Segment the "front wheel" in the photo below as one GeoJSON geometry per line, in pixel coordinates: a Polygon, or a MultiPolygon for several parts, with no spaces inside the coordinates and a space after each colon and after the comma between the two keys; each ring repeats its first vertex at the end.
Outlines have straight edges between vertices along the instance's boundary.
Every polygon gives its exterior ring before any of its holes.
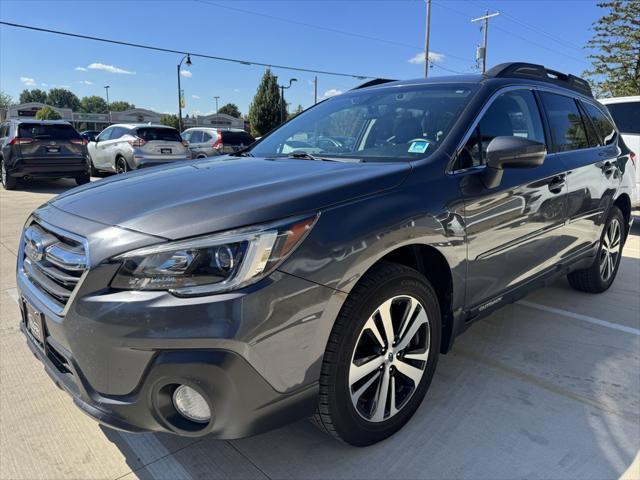
{"type": "Polygon", "coordinates": [[[351,292],[337,319],[329,339],[323,362],[320,381],[320,400],[313,422],[324,431],[356,447],[370,445],[393,435],[411,418],[423,400],[434,374],[438,358],[441,333],[441,320],[437,296],[427,279],[417,271],[402,265],[384,262],[374,267],[351,292]]]}
{"type": "Polygon", "coordinates": [[[601,236],[597,254],[592,265],[587,268],[571,272],[567,276],[569,283],[574,289],[590,293],[601,293],[609,289],[615,278],[620,264],[625,237],[624,217],[618,207],[612,206],[601,236]]]}

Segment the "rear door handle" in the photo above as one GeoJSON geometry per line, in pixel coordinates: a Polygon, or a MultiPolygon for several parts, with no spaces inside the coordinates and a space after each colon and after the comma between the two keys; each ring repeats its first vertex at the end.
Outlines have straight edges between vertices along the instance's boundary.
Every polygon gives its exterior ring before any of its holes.
{"type": "Polygon", "coordinates": [[[561,192],[564,188],[566,184],[566,175],[564,174],[553,177],[549,183],[548,187],[551,192],[556,194],[561,192]]]}

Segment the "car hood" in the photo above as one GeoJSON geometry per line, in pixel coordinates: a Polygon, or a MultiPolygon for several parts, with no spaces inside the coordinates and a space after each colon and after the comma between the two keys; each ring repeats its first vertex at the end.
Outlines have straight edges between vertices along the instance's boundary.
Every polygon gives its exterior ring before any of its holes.
{"type": "Polygon", "coordinates": [[[352,163],[295,159],[238,158],[225,156],[200,161],[182,162],[112,177],[74,189],[53,199],[51,205],[68,213],[109,225],[114,225],[144,233],[171,239],[185,238],[264,222],[302,213],[320,210],[332,205],[392,188],[401,182],[411,169],[409,163],[352,163]]]}

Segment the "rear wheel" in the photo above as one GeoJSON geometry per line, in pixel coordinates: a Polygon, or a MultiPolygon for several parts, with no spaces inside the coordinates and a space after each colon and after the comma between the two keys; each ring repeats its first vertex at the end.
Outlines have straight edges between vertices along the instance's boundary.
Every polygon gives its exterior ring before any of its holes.
{"type": "Polygon", "coordinates": [[[2,185],[5,190],[12,190],[16,188],[17,184],[17,178],[12,176],[7,172],[5,164],[4,159],[0,159],[0,173],[1,181],[2,185]]]}
{"type": "Polygon", "coordinates": [[[90,172],[89,174],[88,172],[84,174],[79,176],[76,176],[75,179],[77,185],[83,185],[89,183],[91,180],[90,172]]]}
{"type": "Polygon", "coordinates": [[[96,169],[94,165],[93,160],[90,160],[90,176],[96,177],[98,176],[100,172],[96,169]]]}
{"type": "Polygon", "coordinates": [[[415,270],[394,263],[381,263],[373,268],[359,283],[350,294],[342,309],[331,334],[324,357],[320,381],[320,397],[318,409],[313,419],[314,423],[324,431],[352,445],[365,446],[381,441],[398,431],[413,415],[421,403],[432,380],[438,359],[441,331],[440,312],[436,295],[427,279],[415,270]]]}
{"type": "Polygon", "coordinates": [[[129,167],[127,161],[122,157],[118,157],[116,160],[116,173],[119,174],[125,173],[129,171],[129,167]]]}
{"type": "Polygon", "coordinates": [[[592,265],[585,269],[577,270],[568,274],[567,278],[570,284],[574,289],[591,293],[601,293],[607,290],[615,280],[621,259],[622,250],[625,238],[624,223],[624,218],[619,208],[613,205],[610,212],[602,234],[597,254],[592,265]]]}

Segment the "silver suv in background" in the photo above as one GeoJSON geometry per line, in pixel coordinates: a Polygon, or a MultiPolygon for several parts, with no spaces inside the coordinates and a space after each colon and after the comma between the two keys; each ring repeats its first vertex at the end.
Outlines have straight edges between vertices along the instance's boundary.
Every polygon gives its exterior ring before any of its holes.
{"type": "Polygon", "coordinates": [[[255,138],[247,132],[241,129],[222,129],[202,127],[195,127],[183,131],[182,138],[187,141],[192,154],[193,158],[203,158],[220,154],[233,153],[246,147],[255,142],[255,138]]]}
{"type": "Polygon", "coordinates": [[[191,153],[187,146],[176,129],[162,125],[140,124],[116,124],[105,129],[92,141],[88,145],[88,149],[91,160],[92,175],[100,171],[122,173],[135,169],[174,162],[191,158],[191,153]]]}

